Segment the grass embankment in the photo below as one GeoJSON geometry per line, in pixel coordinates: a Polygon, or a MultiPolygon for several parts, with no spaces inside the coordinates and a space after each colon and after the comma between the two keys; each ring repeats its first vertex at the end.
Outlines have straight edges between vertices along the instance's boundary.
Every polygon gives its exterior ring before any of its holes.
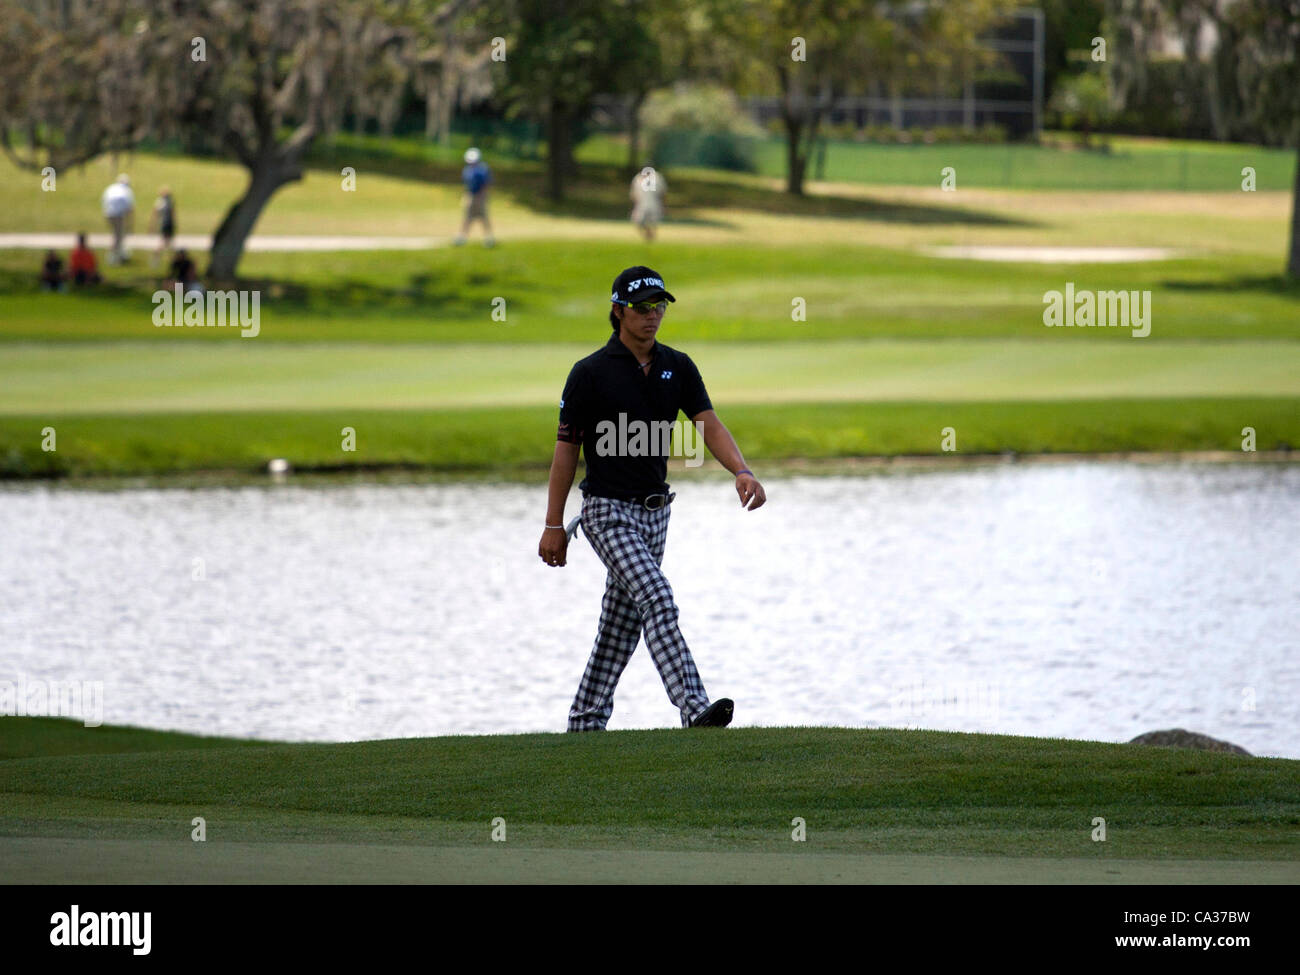
{"type": "Polygon", "coordinates": [[[316,881],[385,877],[383,846],[405,848],[399,859],[450,879],[478,879],[453,870],[493,865],[518,879],[572,875],[583,850],[609,879],[636,879],[637,853],[741,853],[755,879],[831,879],[910,860],[914,878],[961,880],[965,862],[935,857],[974,857],[972,877],[996,858],[1024,858],[1024,869],[1042,879],[1134,879],[1134,861],[1162,861],[1173,880],[1202,875],[1205,860],[1219,879],[1297,879],[1300,843],[1300,762],[1091,742],[919,731],[822,728],[630,731],[581,736],[546,734],[396,740],[327,745],[249,743],[108,727],[86,730],[63,720],[6,718],[0,721],[0,844],[11,880],[132,877],[278,879],[298,844],[309,854],[316,881]],[[205,817],[208,838],[202,849],[189,838],[193,816],[205,817]],[[506,819],[507,843],[491,843],[492,819],[506,819]],[[790,841],[795,816],[807,822],[806,844],[790,841]],[[1093,817],[1106,818],[1106,842],[1092,841],[1093,817]],[[346,855],[359,847],[375,850],[356,864],[346,855]],[[44,865],[31,860],[34,848],[54,854],[44,865]]]}
{"type": "MultiPolygon", "coordinates": [[[[400,467],[452,472],[543,471],[550,460],[556,416],[554,407],[523,407],[515,409],[281,412],[156,413],[135,415],[0,417],[0,477],[43,477],[171,474],[192,471],[260,471],[272,457],[286,457],[298,469],[343,470],[400,467]],[[42,430],[51,425],[57,433],[57,451],[42,451],[42,430]],[[356,451],[342,450],[342,428],[356,430],[356,451]]],[[[959,455],[1157,451],[1240,451],[1243,426],[1257,430],[1257,450],[1294,449],[1300,442],[1300,397],[1215,399],[1114,399],[1093,401],[970,403],[840,403],[730,406],[720,411],[753,465],[787,459],[942,454],[942,429],[954,427],[959,455]]]]}

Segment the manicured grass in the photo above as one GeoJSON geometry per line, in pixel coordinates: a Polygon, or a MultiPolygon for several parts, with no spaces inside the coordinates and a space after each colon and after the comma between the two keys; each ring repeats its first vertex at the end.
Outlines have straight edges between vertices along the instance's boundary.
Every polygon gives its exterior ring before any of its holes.
{"type": "MultiPolygon", "coordinates": [[[[571,366],[599,345],[428,345],[264,344],[236,339],[221,344],[193,343],[177,334],[174,347],[159,343],[12,345],[7,348],[0,387],[0,414],[42,417],[71,414],[354,409],[470,409],[557,404],[571,366]]],[[[742,404],[841,401],[1042,401],[1119,397],[1153,399],[1210,396],[1300,396],[1300,343],[1093,341],[1091,335],[1063,332],[1043,340],[874,341],[701,343],[685,346],[699,366],[718,411],[742,404]]]]}
{"type": "MultiPolygon", "coordinates": [[[[925,145],[918,130],[916,143],[898,146],[829,139],[824,164],[825,180],[887,185],[938,185],[943,167],[954,167],[959,186],[1081,190],[1138,189],[1222,192],[1241,189],[1243,166],[1254,167],[1259,190],[1290,190],[1296,162],[1296,151],[1243,144],[1101,135],[1094,150],[1081,150],[1073,133],[1046,133],[1043,146],[1012,143],[997,145],[957,144],[925,145]]],[[[589,164],[620,166],[627,160],[626,138],[597,133],[577,148],[578,159],[589,164]]],[[[786,150],[783,139],[768,137],[756,141],[755,160],[760,176],[785,178],[786,150]]],[[[339,140],[337,151],[380,151],[379,140],[346,136],[339,140]]],[[[409,156],[426,152],[429,159],[442,158],[446,150],[396,139],[406,145],[385,150],[409,156]]],[[[814,154],[809,175],[816,175],[818,159],[814,154]]]]}
{"type": "MultiPolygon", "coordinates": [[[[827,171],[825,182],[810,181],[805,197],[790,197],[777,175],[756,176],[705,170],[669,170],[665,241],[787,245],[792,242],[841,241],[889,246],[941,243],[1157,244],[1259,253],[1279,263],[1285,246],[1295,153],[1235,147],[1188,153],[1210,173],[1194,193],[1152,187],[1145,177],[1126,190],[1126,181],[1073,179],[1071,160],[1083,154],[1026,147],[880,147],[885,155],[902,154],[867,183],[860,180],[884,159],[827,171]],[[1039,161],[1048,188],[1007,187],[996,179],[983,188],[973,173],[988,165],[1000,168],[1007,152],[1039,161]],[[962,153],[956,193],[939,190],[939,171],[962,153]],[[1242,192],[1239,172],[1244,158],[1261,169],[1257,192],[1242,192]]],[[[303,180],[278,190],[256,225],[256,234],[379,235],[450,238],[460,222],[459,165],[411,156],[398,142],[390,147],[323,149],[303,180]],[[356,190],[343,189],[342,168],[356,169],[356,190]]],[[[0,232],[66,232],[106,230],[98,197],[121,168],[131,171],[137,199],[136,229],[143,233],[157,189],[169,184],[175,196],[180,233],[210,235],[247,184],[247,172],[229,161],[141,153],[111,161],[108,157],[59,174],[56,192],[42,192],[40,175],[19,170],[0,156],[0,183],[4,188],[0,232]]],[[[502,241],[604,239],[645,252],[629,225],[628,175],[614,167],[587,167],[561,203],[547,199],[540,164],[495,162],[492,219],[502,241]]],[[[1145,175],[1161,152],[1133,150],[1120,165],[1145,175]]]]}
{"type": "MultiPolygon", "coordinates": [[[[155,732],[138,748],[123,731],[113,754],[91,745],[74,755],[61,729],[52,755],[0,760],[0,845],[31,837],[187,841],[192,817],[206,818],[211,857],[227,842],[380,843],[418,847],[490,847],[491,819],[503,816],[511,848],[740,852],[769,855],[796,853],[965,855],[1019,858],[1265,860],[1295,864],[1300,854],[1300,762],[1097,742],[887,729],[801,728],[735,728],[724,730],[621,731],[590,735],[541,734],[376,741],[345,744],[293,744],[196,748],[188,737],[177,737],[175,751],[160,750],[155,732]],[[808,847],[791,844],[791,818],[805,819],[808,847]],[[1094,816],[1107,819],[1106,843],[1091,840],[1094,816]]],[[[0,754],[9,728],[28,719],[6,718],[0,725],[0,754]]],[[[109,729],[77,731],[89,740],[109,729]]]]}
{"type": "MultiPolygon", "coordinates": [[[[237,815],[222,818],[222,843],[196,843],[173,836],[157,840],[101,840],[72,837],[0,837],[0,861],[9,882],[39,884],[583,884],[944,884],[1127,885],[1294,884],[1300,871],[1293,861],[1263,860],[1120,859],[1095,855],[1063,858],[825,852],[807,843],[790,844],[791,852],[631,849],[630,831],[620,833],[603,848],[540,847],[483,842],[481,829],[473,835],[477,845],[439,846],[373,842],[228,840],[241,824],[237,815]]],[[[295,835],[318,835],[322,816],[308,815],[295,835]]],[[[653,842],[665,842],[663,831],[641,831],[653,842]]],[[[528,834],[534,842],[547,832],[533,827],[528,834]]],[[[587,827],[583,835],[600,838],[600,832],[587,827]]]]}
{"type": "MultiPolygon", "coordinates": [[[[23,417],[0,417],[0,476],[18,477],[165,474],[192,471],[258,471],[272,458],[285,457],[298,468],[346,469],[399,466],[451,472],[505,472],[531,469],[541,479],[552,454],[556,415],[555,407],[521,407],[509,409],[218,413],[23,417]],[[42,430],[48,425],[57,431],[57,451],[41,450],[42,430]],[[356,430],[356,451],[342,451],[342,428],[356,430]]],[[[1254,427],[1259,451],[1300,446],[1300,398],[1244,398],[1118,399],[1019,402],[754,404],[718,408],[752,465],[780,459],[940,454],[943,428],[954,427],[960,454],[1150,451],[1241,450],[1243,426],[1254,427]]]]}
{"type": "MultiPolygon", "coordinates": [[[[1243,166],[1255,168],[1258,190],[1290,190],[1294,173],[1296,151],[1247,144],[1124,136],[1098,136],[1094,149],[1082,150],[1074,133],[1044,133],[1043,144],[925,144],[918,130],[914,144],[891,145],[828,139],[824,176],[826,180],[887,185],[937,185],[944,165],[957,168],[959,185],[1032,189],[1102,190],[1114,189],[1222,192],[1241,188],[1243,166]]],[[[396,165],[442,165],[459,168],[463,150],[476,140],[456,133],[447,147],[415,137],[388,139],[342,133],[318,145],[313,157],[332,162],[346,158],[389,162],[396,165]]],[[[578,160],[592,167],[622,168],[627,160],[627,137],[595,133],[575,149],[578,160]]],[[[757,140],[755,158],[762,177],[785,178],[785,140],[770,136],[757,140]]],[[[486,152],[507,167],[536,168],[537,160],[518,160],[512,157],[513,146],[507,141],[496,147],[478,140],[486,152]]]]}
{"type": "MultiPolygon", "coordinates": [[[[831,141],[826,154],[824,178],[833,181],[904,185],[939,185],[944,167],[953,167],[958,187],[1002,187],[1019,189],[1242,191],[1242,168],[1254,167],[1258,189],[1286,190],[1291,186],[1296,164],[1296,152],[1248,145],[1115,138],[1108,149],[1080,150],[1071,145],[1055,148],[1015,144],[997,145],[922,145],[893,146],[831,141]]],[[[784,143],[764,140],[757,152],[758,171],[767,176],[784,174],[784,143]]]]}
{"type": "MultiPolygon", "coordinates": [[[[1127,329],[1047,330],[1042,323],[1044,294],[1073,282],[1078,290],[1152,291],[1152,333],[1147,344],[1179,339],[1300,339],[1300,285],[1267,273],[1257,258],[1242,255],[1129,264],[1065,265],[994,263],[946,259],[877,248],[809,241],[787,246],[666,245],[657,249],[652,260],[679,299],[665,317],[664,341],[671,345],[702,341],[812,341],[853,338],[1026,338],[1044,342],[1132,342],[1127,329]],[[797,299],[802,299],[805,321],[793,320],[797,299]]],[[[614,270],[649,259],[642,248],[630,242],[616,247],[591,241],[523,242],[491,251],[461,249],[421,252],[255,253],[244,258],[242,288],[260,291],[260,332],[255,342],[349,342],[600,343],[607,336],[608,288],[614,270]],[[492,319],[495,308],[504,309],[505,322],[492,319]]],[[[37,291],[32,251],[0,251],[0,289],[7,311],[0,323],[0,340],[56,342],[113,339],[151,340],[173,348],[196,342],[243,342],[232,328],[171,329],[154,327],[152,295],[162,282],[143,265],[109,271],[109,285],[88,293],[50,294],[37,291]]]]}
{"type": "Polygon", "coordinates": [[[0,761],[19,758],[169,751],[188,749],[249,747],[266,743],[248,740],[204,736],[124,726],[103,725],[91,729],[72,719],[29,717],[18,718],[4,717],[0,722],[0,761]]]}

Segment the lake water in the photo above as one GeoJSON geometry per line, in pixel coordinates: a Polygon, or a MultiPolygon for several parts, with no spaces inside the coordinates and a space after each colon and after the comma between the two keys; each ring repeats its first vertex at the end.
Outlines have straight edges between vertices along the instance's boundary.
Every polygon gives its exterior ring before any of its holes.
{"type": "MultiPolygon", "coordinates": [[[[765,479],[770,504],[758,512],[742,512],[727,479],[681,479],[664,564],[681,609],[681,623],[710,694],[736,699],[736,724],[918,727],[1116,741],[1175,725],[1236,742],[1255,754],[1300,757],[1300,465],[1062,462],[854,476],[788,476],[765,479]]],[[[546,568],[535,555],[545,504],[544,485],[296,483],[251,486],[98,490],[42,485],[0,488],[0,681],[12,682],[11,702],[33,687],[102,681],[102,721],[225,735],[321,741],[562,729],[594,635],[605,572],[579,535],[565,569],[546,568]]],[[[678,722],[643,644],[623,676],[610,728],[675,727],[678,722]]]]}

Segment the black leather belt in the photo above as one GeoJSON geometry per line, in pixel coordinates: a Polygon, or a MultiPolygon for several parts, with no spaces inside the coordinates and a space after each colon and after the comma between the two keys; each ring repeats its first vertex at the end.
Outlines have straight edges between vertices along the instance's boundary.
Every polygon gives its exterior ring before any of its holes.
{"type": "Polygon", "coordinates": [[[638,504],[646,510],[653,511],[661,509],[671,503],[675,497],[675,491],[667,494],[654,494],[642,496],[624,496],[609,499],[638,504]]]}

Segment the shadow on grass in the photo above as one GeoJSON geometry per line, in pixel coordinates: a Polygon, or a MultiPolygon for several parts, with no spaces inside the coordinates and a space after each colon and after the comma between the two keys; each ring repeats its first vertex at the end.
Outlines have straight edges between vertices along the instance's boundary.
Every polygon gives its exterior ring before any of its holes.
{"type": "MultiPolygon", "coordinates": [[[[282,311],[325,318],[346,317],[361,309],[368,315],[378,312],[426,315],[430,321],[444,318],[460,320],[483,314],[491,307],[488,298],[474,285],[481,283],[459,277],[438,277],[428,272],[410,275],[403,283],[379,285],[367,280],[355,278],[340,278],[327,283],[313,282],[308,284],[280,279],[239,278],[240,287],[259,290],[282,311]]],[[[527,310],[529,303],[525,296],[511,297],[511,310],[527,310]]]]}
{"type": "Polygon", "coordinates": [[[68,284],[64,292],[49,292],[42,287],[39,280],[40,268],[45,256],[41,250],[16,251],[0,267],[0,294],[9,296],[24,294],[32,295],[39,294],[47,295],[51,300],[70,295],[86,298],[102,298],[117,299],[137,292],[136,280],[107,279],[95,285],[79,286],[68,284]],[[28,262],[31,266],[30,272],[24,267],[28,262]]]}
{"type": "MultiPolygon", "coordinates": [[[[700,209],[731,209],[769,214],[931,225],[1036,226],[1037,222],[957,207],[891,202],[856,196],[822,195],[796,197],[779,189],[728,180],[721,172],[716,178],[669,174],[668,213],[675,223],[727,227],[733,225],[693,213],[700,209]]],[[[628,195],[632,172],[616,165],[581,164],[578,176],[570,181],[566,199],[554,202],[546,194],[544,165],[506,159],[494,165],[494,194],[508,198],[516,205],[539,214],[592,220],[627,221],[632,207],[628,195]]],[[[341,165],[356,165],[360,158],[380,173],[426,183],[459,186],[461,167],[430,160],[322,148],[308,160],[309,167],[335,175],[341,165]]]]}
{"type": "MultiPolygon", "coordinates": [[[[440,276],[423,270],[402,280],[379,283],[358,277],[335,277],[326,282],[240,275],[236,282],[219,285],[260,292],[264,303],[273,303],[278,310],[325,319],[347,317],[359,311],[366,313],[385,312],[400,315],[420,315],[432,322],[443,318],[461,320],[483,314],[490,306],[492,276],[476,272],[440,276]]],[[[51,313],[61,307],[60,300],[71,296],[104,304],[148,304],[155,291],[165,286],[161,277],[145,268],[117,268],[117,278],[93,287],[73,288],[65,293],[52,293],[41,290],[35,272],[30,274],[11,266],[0,266],[0,294],[9,297],[22,295],[41,296],[49,300],[51,313]]],[[[525,294],[511,298],[511,310],[528,310],[531,303],[525,294]]]]}
{"type": "Polygon", "coordinates": [[[1205,280],[1162,280],[1161,285],[1173,291],[1182,291],[1192,293],[1208,293],[1212,292],[1229,294],[1247,292],[1272,294],[1281,297],[1300,300],[1300,278],[1292,278],[1280,273],[1272,275],[1239,276],[1226,278],[1205,280]]]}

